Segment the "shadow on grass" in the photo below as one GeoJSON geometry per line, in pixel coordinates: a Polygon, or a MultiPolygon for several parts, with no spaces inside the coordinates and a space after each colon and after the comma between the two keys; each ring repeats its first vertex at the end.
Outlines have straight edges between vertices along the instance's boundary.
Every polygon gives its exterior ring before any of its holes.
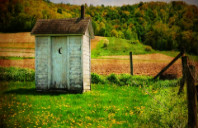
{"type": "Polygon", "coordinates": [[[10,90],[3,93],[6,94],[11,94],[26,95],[41,95],[39,96],[43,95],[47,95],[56,96],[63,94],[82,94],[82,92],[73,91],[59,90],[52,90],[42,91],[38,91],[34,88],[27,88],[29,89],[25,88],[18,88],[20,89],[10,90]]]}

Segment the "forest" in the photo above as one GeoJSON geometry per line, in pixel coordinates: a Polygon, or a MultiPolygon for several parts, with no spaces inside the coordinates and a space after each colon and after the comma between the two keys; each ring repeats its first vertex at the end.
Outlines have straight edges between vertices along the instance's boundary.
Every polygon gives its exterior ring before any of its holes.
{"type": "MultiPolygon", "coordinates": [[[[185,48],[186,52],[198,55],[198,7],[194,5],[189,5],[184,2],[178,1],[173,1],[169,3],[163,2],[141,2],[138,4],[133,5],[113,6],[106,6],[102,5],[98,6],[89,5],[85,4],[85,15],[92,18],[92,23],[94,28],[94,32],[96,36],[114,37],[126,39],[136,42],[138,41],[144,44],[149,45],[154,49],[159,50],[180,50],[185,48]]],[[[51,0],[1,0],[0,7],[0,32],[25,32],[31,31],[37,19],[59,19],[76,17],[80,17],[80,6],[78,5],[62,4],[64,3],[56,4],[49,1],[51,0]]]]}

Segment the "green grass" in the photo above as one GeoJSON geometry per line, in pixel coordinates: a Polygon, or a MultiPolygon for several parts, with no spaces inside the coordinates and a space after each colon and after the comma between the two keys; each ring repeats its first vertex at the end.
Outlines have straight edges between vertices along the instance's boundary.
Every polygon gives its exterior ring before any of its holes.
{"type": "Polygon", "coordinates": [[[5,56],[0,56],[0,59],[9,60],[17,60],[30,59],[35,59],[35,57],[19,57],[5,56]]]}
{"type": "Polygon", "coordinates": [[[187,123],[187,112],[186,91],[178,97],[177,93],[179,88],[178,86],[178,80],[152,80],[152,77],[144,76],[132,76],[125,74],[117,75],[113,74],[106,76],[97,75],[93,73],[91,76],[92,80],[92,91],[81,94],[58,93],[52,92],[37,92],[35,89],[35,83],[33,78],[34,74],[34,70],[29,72],[28,68],[23,70],[16,68],[1,68],[0,73],[16,74],[12,77],[1,77],[6,74],[0,74],[1,78],[8,78],[12,81],[0,81],[0,119],[1,117],[0,126],[3,127],[83,127],[116,127],[120,128],[125,127],[185,127],[187,123]],[[30,80],[32,82],[27,82],[26,80],[30,80]],[[25,76],[21,76],[22,74],[26,74],[25,76]],[[23,80],[22,77],[26,77],[23,80]]]}
{"type": "Polygon", "coordinates": [[[134,55],[135,54],[142,54],[153,53],[154,51],[152,48],[151,51],[147,51],[146,48],[147,47],[139,42],[140,41],[134,40],[136,41],[123,39],[112,37],[106,37],[106,40],[102,40],[97,44],[96,48],[92,50],[91,57],[94,58],[101,56],[119,55],[129,55],[129,52],[132,51],[134,55]]]}
{"type": "MultiPolygon", "coordinates": [[[[169,81],[159,88],[155,88],[153,85],[135,86],[121,86],[114,84],[107,83],[105,84],[92,84],[92,90],[83,94],[74,94],[52,93],[40,93],[35,91],[35,82],[0,82],[0,96],[1,104],[0,108],[1,126],[6,127],[84,127],[119,127],[117,128],[126,127],[184,127],[187,123],[187,110],[186,95],[182,94],[181,96],[177,96],[178,87],[168,85],[173,81],[169,81]]],[[[140,79],[150,79],[145,77],[133,77],[140,79]]],[[[159,81],[155,81],[157,84],[159,81]]]]}
{"type": "Polygon", "coordinates": [[[3,67],[0,67],[0,80],[3,81],[1,80],[6,81],[11,81],[9,80],[16,81],[33,81],[35,77],[34,78],[35,74],[35,71],[32,69],[27,69],[12,67],[7,68],[3,67]]]}

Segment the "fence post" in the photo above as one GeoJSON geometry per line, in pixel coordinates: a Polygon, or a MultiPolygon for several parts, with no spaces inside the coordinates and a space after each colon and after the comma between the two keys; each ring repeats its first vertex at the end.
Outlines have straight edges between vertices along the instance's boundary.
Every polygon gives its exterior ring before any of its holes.
{"type": "Polygon", "coordinates": [[[186,74],[187,62],[187,58],[188,60],[187,56],[182,56],[182,74],[183,74],[182,78],[180,82],[180,88],[178,94],[180,94],[183,90],[184,85],[186,80],[186,74]]]}
{"type": "Polygon", "coordinates": [[[187,89],[188,105],[188,127],[191,128],[198,128],[197,119],[197,107],[196,109],[197,103],[197,98],[195,84],[195,78],[194,80],[195,74],[195,67],[193,65],[189,65],[186,70],[187,70],[187,89]]]}
{"type": "Polygon", "coordinates": [[[130,52],[130,72],[132,76],[133,74],[133,63],[132,56],[132,52],[130,52]]]}

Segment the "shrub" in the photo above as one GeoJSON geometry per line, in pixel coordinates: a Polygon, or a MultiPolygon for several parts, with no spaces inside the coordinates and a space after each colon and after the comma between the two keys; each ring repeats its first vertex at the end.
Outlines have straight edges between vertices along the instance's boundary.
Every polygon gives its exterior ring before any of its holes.
{"type": "Polygon", "coordinates": [[[91,83],[96,84],[100,83],[104,84],[105,82],[101,77],[100,75],[93,73],[91,73],[91,83]]]}
{"type": "Polygon", "coordinates": [[[35,71],[31,69],[27,69],[12,67],[6,68],[0,67],[0,80],[4,80],[9,81],[9,80],[16,81],[34,81],[35,77],[35,71]]]}
{"type": "Polygon", "coordinates": [[[152,51],[152,47],[150,46],[146,46],[145,49],[145,51],[149,52],[152,51]]]}
{"type": "Polygon", "coordinates": [[[119,80],[116,76],[115,74],[109,74],[111,75],[107,76],[107,80],[112,83],[119,84],[120,84],[119,80]]]}

